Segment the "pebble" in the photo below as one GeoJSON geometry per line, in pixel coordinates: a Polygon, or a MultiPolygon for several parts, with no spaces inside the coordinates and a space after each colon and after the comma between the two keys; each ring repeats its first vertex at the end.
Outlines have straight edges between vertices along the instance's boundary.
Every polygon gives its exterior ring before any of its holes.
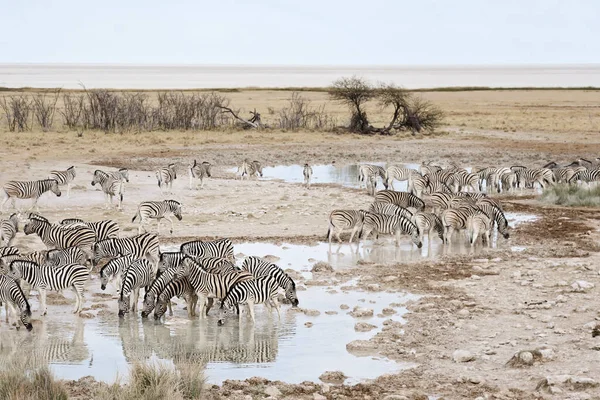
{"type": "Polygon", "coordinates": [[[304,324],[307,328],[311,328],[313,325],[313,323],[311,322],[307,322],[304,324]]]}
{"type": "Polygon", "coordinates": [[[459,350],[461,349],[457,350],[453,353],[452,358],[455,362],[460,363],[462,363],[471,361],[475,360],[475,355],[470,352],[471,351],[465,350],[459,350]]]}
{"type": "Polygon", "coordinates": [[[349,309],[349,306],[345,304],[341,304],[340,307],[340,309],[344,310],[349,309]]]}

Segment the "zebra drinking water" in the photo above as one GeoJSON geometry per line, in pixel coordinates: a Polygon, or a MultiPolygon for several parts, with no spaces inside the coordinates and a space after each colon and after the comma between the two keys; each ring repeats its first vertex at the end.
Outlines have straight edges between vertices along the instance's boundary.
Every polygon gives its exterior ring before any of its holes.
{"type": "Polygon", "coordinates": [[[248,256],[244,261],[242,265],[242,269],[248,271],[255,278],[266,276],[271,278],[278,283],[281,288],[285,290],[285,295],[294,307],[298,306],[299,302],[296,291],[296,285],[292,278],[277,265],[266,261],[258,257],[252,256],[248,256]]]}
{"type": "MultiPolygon", "coordinates": [[[[198,301],[198,297],[194,289],[194,288],[186,277],[182,277],[182,278],[171,280],[161,292],[158,296],[154,310],[154,319],[159,320],[165,313],[167,309],[167,306],[172,298],[176,296],[179,297],[183,296],[187,304],[188,316],[191,318],[196,316],[195,310],[198,301]]],[[[212,307],[212,299],[209,299],[208,308],[212,307]]]]}
{"type": "Polygon", "coordinates": [[[155,275],[154,269],[150,262],[146,259],[135,259],[129,266],[124,274],[118,303],[119,309],[118,316],[123,317],[131,309],[134,313],[137,309],[137,304],[139,296],[139,289],[143,287],[147,287],[153,282],[155,275]],[[130,305],[130,297],[133,292],[133,303],[130,305]]]}
{"type": "Polygon", "coordinates": [[[67,170],[61,171],[55,170],[51,171],[48,178],[56,180],[59,186],[67,185],[67,197],[70,197],[70,193],[71,185],[76,176],[76,172],[74,166],[70,166],[67,170]]]}
{"type": "Polygon", "coordinates": [[[173,215],[180,221],[182,220],[181,209],[181,204],[174,200],[166,200],[162,201],[146,201],[139,204],[137,212],[132,219],[132,223],[139,217],[139,222],[138,233],[141,234],[142,230],[146,232],[144,225],[149,223],[151,219],[156,219],[158,223],[157,226],[157,233],[160,234],[160,223],[162,219],[166,219],[171,224],[170,233],[173,234],[173,222],[170,216],[173,215]]]}
{"type": "Polygon", "coordinates": [[[15,280],[7,276],[0,275],[0,302],[4,302],[7,306],[7,318],[9,323],[16,325],[18,330],[16,318],[17,317],[16,308],[19,308],[19,317],[21,322],[29,332],[33,329],[31,322],[31,311],[29,303],[20,286],[15,280]],[[11,322],[11,317],[13,317],[11,322]]]}
{"type": "Polygon", "coordinates": [[[4,184],[3,189],[4,195],[4,199],[0,207],[0,212],[3,212],[4,204],[10,199],[12,208],[15,208],[15,199],[32,199],[32,204],[29,210],[35,209],[39,212],[38,201],[40,196],[46,192],[50,191],[58,197],[62,196],[57,181],[53,179],[43,179],[45,180],[31,181],[10,181],[4,184]]]}
{"type": "MultiPolygon", "coordinates": [[[[268,309],[275,308],[280,319],[280,313],[277,298],[277,292],[279,288],[279,284],[269,276],[266,276],[258,278],[239,282],[231,287],[221,304],[218,320],[218,325],[224,325],[226,319],[228,315],[233,313],[238,309],[240,304],[247,304],[250,316],[253,323],[255,322],[254,309],[254,305],[264,303],[268,309]]],[[[240,311],[239,316],[240,323],[242,318],[242,314],[240,311]]]]}
{"type": "Polygon", "coordinates": [[[105,290],[109,282],[113,279],[115,279],[115,286],[120,290],[122,286],[122,278],[128,268],[135,259],[132,255],[127,255],[112,259],[101,268],[99,273],[101,282],[101,290],[105,290]]]}

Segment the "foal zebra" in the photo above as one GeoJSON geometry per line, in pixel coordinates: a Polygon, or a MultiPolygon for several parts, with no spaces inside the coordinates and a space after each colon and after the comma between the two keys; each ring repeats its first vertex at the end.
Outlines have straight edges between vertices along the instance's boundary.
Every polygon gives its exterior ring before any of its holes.
{"type": "Polygon", "coordinates": [[[74,218],[67,219],[60,220],[60,225],[68,226],[73,225],[82,225],[87,227],[91,229],[95,233],[96,237],[96,241],[98,241],[110,238],[117,238],[119,234],[120,229],[118,223],[112,220],[105,220],[93,222],[84,222],[83,220],[74,218]]]}
{"type": "Polygon", "coordinates": [[[216,257],[223,258],[235,262],[233,244],[229,238],[222,238],[211,241],[192,241],[184,243],[180,245],[180,252],[195,257],[216,257]]]}
{"type": "Polygon", "coordinates": [[[15,208],[15,202],[16,198],[23,199],[32,199],[32,204],[29,210],[36,209],[39,213],[38,201],[41,195],[46,192],[50,191],[58,197],[62,196],[57,181],[53,179],[43,179],[45,180],[29,181],[10,181],[4,184],[3,188],[4,194],[4,199],[0,207],[0,212],[3,212],[4,205],[10,198],[12,208],[15,208]]]}
{"type": "Polygon", "coordinates": [[[267,276],[276,281],[281,288],[285,290],[285,295],[294,307],[298,306],[299,302],[296,291],[296,285],[292,278],[277,265],[266,261],[258,257],[250,256],[245,259],[242,265],[242,269],[248,271],[255,278],[267,276]]]}
{"type": "Polygon", "coordinates": [[[417,226],[407,218],[401,216],[367,213],[364,219],[364,224],[358,237],[366,240],[370,233],[374,232],[377,234],[388,234],[395,235],[396,242],[396,246],[399,246],[400,234],[406,234],[410,235],[413,242],[418,248],[422,248],[422,243],[420,239],[420,233],[417,226]]]}
{"type": "Polygon", "coordinates": [[[123,317],[131,308],[134,313],[137,308],[137,304],[139,296],[139,289],[142,287],[147,287],[153,282],[155,275],[155,271],[153,267],[147,259],[135,259],[129,266],[124,274],[118,303],[119,309],[118,316],[123,317]],[[133,305],[130,304],[130,297],[133,292],[133,305]]]}
{"type": "Polygon", "coordinates": [[[61,171],[55,170],[51,171],[48,178],[56,180],[59,186],[67,185],[67,197],[70,197],[71,184],[76,176],[76,172],[74,166],[70,166],[67,170],[61,171]]]}
{"type": "Polygon", "coordinates": [[[408,208],[411,207],[416,209],[421,212],[425,207],[425,203],[420,198],[413,194],[405,192],[401,192],[390,190],[383,190],[378,192],[375,196],[375,202],[381,202],[394,204],[400,207],[408,208]]]}
{"type": "Polygon", "coordinates": [[[367,212],[363,210],[335,210],[330,213],[329,220],[329,228],[327,234],[327,238],[330,244],[334,231],[338,241],[341,243],[340,235],[342,231],[352,229],[352,232],[350,236],[349,243],[351,243],[355,234],[361,230],[364,221],[365,215],[367,212]]]}
{"type": "Polygon", "coordinates": [[[156,174],[158,185],[162,193],[164,194],[163,186],[168,186],[171,193],[172,193],[172,189],[173,181],[177,179],[176,166],[173,162],[166,167],[163,167],[157,170],[156,174]]]}
{"type": "Polygon", "coordinates": [[[311,179],[313,174],[313,170],[311,166],[307,163],[305,163],[303,169],[304,185],[308,188],[310,188],[311,179]]]}
{"type": "Polygon", "coordinates": [[[145,257],[154,263],[154,272],[157,271],[159,258],[159,243],[157,234],[145,233],[134,237],[113,239],[107,239],[97,242],[93,248],[93,264],[96,265],[101,259],[108,258],[115,258],[120,256],[129,255],[135,258],[140,258],[145,257]]]}
{"type": "MultiPolygon", "coordinates": [[[[280,319],[280,313],[277,301],[277,292],[279,288],[279,284],[274,280],[268,276],[264,276],[259,278],[243,281],[233,285],[223,300],[221,304],[218,320],[218,325],[224,325],[227,315],[234,313],[240,304],[247,304],[252,322],[255,323],[254,310],[254,305],[263,303],[270,309],[274,306],[280,319]]],[[[242,318],[242,313],[239,313],[240,323],[242,318]]]]}
{"type": "Polygon", "coordinates": [[[160,223],[162,219],[166,219],[170,224],[170,233],[173,234],[173,222],[169,215],[173,215],[180,221],[182,220],[181,209],[181,204],[174,200],[166,200],[162,201],[147,201],[139,204],[137,212],[132,219],[133,223],[139,216],[139,222],[138,233],[141,234],[143,229],[146,232],[144,225],[149,223],[151,219],[157,219],[158,223],[157,228],[157,233],[160,234],[160,223]]]}
{"type": "Polygon", "coordinates": [[[12,321],[7,321],[11,324],[17,325],[16,316],[17,316],[16,307],[18,307],[20,312],[19,317],[21,322],[29,332],[33,329],[31,322],[31,309],[26,297],[18,283],[13,279],[7,276],[0,275],[0,302],[4,302],[7,306],[7,319],[14,318],[12,321]]]}
{"type": "Polygon", "coordinates": [[[238,173],[240,173],[240,179],[243,179],[244,175],[247,175],[249,178],[253,176],[258,176],[263,177],[262,166],[260,162],[255,160],[256,161],[250,161],[249,159],[245,159],[240,167],[238,167],[238,173]]]}
{"type": "Polygon", "coordinates": [[[212,177],[211,172],[212,165],[208,162],[203,162],[199,165],[194,158],[193,164],[189,164],[189,187],[191,191],[193,188],[193,179],[200,179],[200,188],[203,188],[203,182],[205,177],[212,177]]]}
{"type": "Polygon", "coordinates": [[[105,207],[109,209],[113,202],[113,197],[117,196],[118,202],[117,207],[120,211],[122,204],[123,199],[124,185],[123,180],[110,175],[100,170],[95,170],[91,184],[93,186],[100,184],[102,190],[105,195],[105,207]]]}
{"type": "MultiPolygon", "coordinates": [[[[8,276],[14,279],[21,279],[30,284],[33,289],[37,289],[40,297],[40,311],[42,315],[47,315],[46,291],[51,290],[60,291],[71,287],[76,295],[76,305],[73,313],[78,314],[83,306],[83,294],[85,283],[88,277],[88,270],[84,265],[70,264],[53,268],[41,266],[33,262],[17,260],[10,263],[8,276]]],[[[0,265],[4,262],[0,260],[0,265]]]]}
{"type": "Polygon", "coordinates": [[[14,213],[8,219],[0,221],[0,240],[5,247],[10,247],[15,237],[17,232],[18,232],[19,220],[18,214],[14,213]]]}

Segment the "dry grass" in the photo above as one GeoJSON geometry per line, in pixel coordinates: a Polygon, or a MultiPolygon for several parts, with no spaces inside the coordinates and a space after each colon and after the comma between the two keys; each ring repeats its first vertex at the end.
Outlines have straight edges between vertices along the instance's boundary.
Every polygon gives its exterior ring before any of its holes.
{"type": "Polygon", "coordinates": [[[584,207],[600,207],[600,186],[595,186],[589,187],[587,184],[579,185],[558,184],[544,190],[541,197],[542,201],[547,203],[565,206],[584,207]]]}
{"type": "Polygon", "coordinates": [[[13,400],[66,400],[68,397],[66,388],[61,381],[57,381],[47,365],[37,366],[31,359],[24,358],[13,361],[7,369],[0,372],[0,399],[13,400]]]}

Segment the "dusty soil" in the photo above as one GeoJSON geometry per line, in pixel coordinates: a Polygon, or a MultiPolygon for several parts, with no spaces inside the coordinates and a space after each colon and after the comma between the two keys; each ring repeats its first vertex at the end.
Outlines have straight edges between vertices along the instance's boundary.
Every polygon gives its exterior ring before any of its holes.
{"type": "MultiPolygon", "coordinates": [[[[345,278],[358,278],[359,286],[373,290],[402,290],[423,295],[420,300],[410,304],[405,324],[390,322],[370,340],[348,344],[349,352],[366,355],[380,354],[399,361],[417,363],[417,367],[353,386],[314,382],[293,385],[256,378],[245,381],[231,381],[209,388],[208,398],[264,398],[277,387],[280,398],[421,399],[430,396],[452,399],[473,398],[520,399],[581,399],[600,398],[600,337],[592,338],[592,331],[599,322],[600,249],[598,245],[600,210],[565,208],[542,204],[532,194],[501,197],[505,210],[539,215],[537,221],[519,225],[511,234],[509,245],[526,247],[523,252],[512,252],[506,248],[485,250],[477,256],[446,256],[436,261],[405,264],[364,264],[343,272],[345,278]]],[[[525,164],[538,167],[550,160],[569,161],[582,155],[592,159],[600,153],[599,137],[571,132],[566,136],[547,128],[541,132],[482,129],[474,123],[456,123],[443,135],[420,138],[402,137],[384,138],[308,133],[228,133],[216,139],[204,134],[169,133],[126,138],[87,132],[80,142],[64,131],[52,136],[25,134],[19,143],[6,134],[0,154],[1,180],[44,178],[50,169],[75,165],[79,174],[70,199],[47,196],[40,201],[41,212],[52,220],[76,216],[91,220],[114,218],[120,223],[124,234],[133,234],[138,227],[130,222],[139,201],[163,198],[155,182],[153,168],[175,160],[186,166],[190,159],[207,160],[215,164],[215,176],[200,190],[188,190],[186,173],[181,171],[171,196],[185,204],[184,221],[175,223],[174,235],[161,237],[162,243],[177,243],[193,237],[208,238],[227,235],[237,241],[248,240],[290,241],[308,244],[322,239],[327,229],[327,214],[334,208],[362,208],[371,201],[365,192],[331,185],[315,185],[308,191],[299,185],[268,181],[238,181],[227,171],[245,157],[259,159],[266,165],[304,163],[353,163],[363,161],[419,162],[430,160],[446,165],[453,163],[472,166],[525,164]],[[103,209],[103,195],[88,184],[94,168],[131,167],[131,183],[127,186],[123,212],[103,209]]],[[[68,383],[74,397],[92,399],[94,382],[84,379],[68,383]]],[[[42,248],[38,238],[20,236],[15,245],[30,248],[42,248]]],[[[319,275],[325,283],[342,275],[335,271],[319,275]]]]}

